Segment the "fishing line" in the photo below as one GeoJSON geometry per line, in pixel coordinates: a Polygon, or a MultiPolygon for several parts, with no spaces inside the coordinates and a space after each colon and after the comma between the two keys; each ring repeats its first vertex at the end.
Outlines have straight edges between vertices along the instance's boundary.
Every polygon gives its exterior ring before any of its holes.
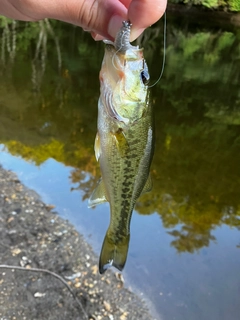
{"type": "Polygon", "coordinates": [[[117,68],[114,62],[114,59],[118,52],[120,52],[121,48],[122,50],[123,44],[123,37],[126,33],[128,31],[124,31],[121,38],[121,45],[119,49],[115,52],[112,58],[112,63],[115,69],[119,71],[121,71],[121,70],[117,68]]]}
{"type": "Polygon", "coordinates": [[[121,49],[121,47],[119,50],[115,52],[112,58],[112,63],[115,69],[119,71],[122,71],[116,67],[114,60],[116,55],[121,49]]]}
{"type": "Polygon", "coordinates": [[[164,17],[164,22],[163,39],[163,59],[161,72],[156,82],[153,84],[149,86],[148,87],[148,88],[152,88],[154,86],[159,82],[162,77],[164,70],[166,58],[166,29],[167,25],[166,20],[166,12],[165,10],[164,17]]]}

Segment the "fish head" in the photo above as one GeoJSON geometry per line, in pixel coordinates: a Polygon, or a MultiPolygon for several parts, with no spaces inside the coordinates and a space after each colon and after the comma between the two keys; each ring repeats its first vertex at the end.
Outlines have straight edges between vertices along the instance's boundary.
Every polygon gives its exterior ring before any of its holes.
{"type": "Polygon", "coordinates": [[[148,87],[147,85],[149,78],[148,68],[145,60],[143,56],[143,49],[139,49],[138,46],[131,46],[126,51],[122,52],[115,48],[114,44],[107,44],[100,74],[101,89],[101,93],[104,97],[104,101],[110,115],[116,118],[116,120],[127,123],[136,121],[141,118],[148,104],[148,87]]]}

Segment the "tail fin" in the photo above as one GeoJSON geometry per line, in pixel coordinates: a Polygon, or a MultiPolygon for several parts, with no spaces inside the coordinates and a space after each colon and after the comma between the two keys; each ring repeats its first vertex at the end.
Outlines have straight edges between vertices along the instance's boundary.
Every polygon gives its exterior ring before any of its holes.
{"type": "Polygon", "coordinates": [[[122,271],[126,262],[128,251],[130,235],[128,235],[122,239],[117,241],[117,242],[112,240],[109,236],[107,232],[103,243],[99,262],[99,270],[100,274],[103,274],[106,270],[112,266],[116,268],[120,271],[122,271]]]}

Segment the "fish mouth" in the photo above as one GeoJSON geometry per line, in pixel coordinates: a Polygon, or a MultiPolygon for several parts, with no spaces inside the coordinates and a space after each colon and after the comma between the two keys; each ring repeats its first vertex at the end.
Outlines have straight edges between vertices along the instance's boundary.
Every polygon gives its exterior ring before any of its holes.
{"type": "Polygon", "coordinates": [[[100,74],[101,90],[101,98],[104,105],[109,116],[113,121],[117,120],[121,125],[126,126],[138,120],[142,117],[148,99],[147,88],[148,90],[147,82],[149,78],[147,65],[143,56],[143,49],[130,44],[130,39],[131,25],[130,21],[123,21],[122,26],[118,33],[114,42],[108,41],[104,41],[106,45],[105,50],[105,54],[100,74]]]}
{"type": "Polygon", "coordinates": [[[140,47],[131,45],[130,40],[131,29],[132,25],[130,21],[128,20],[122,22],[122,26],[118,33],[117,34],[115,41],[113,42],[109,40],[103,40],[103,41],[105,44],[113,46],[117,52],[118,53],[124,54],[129,50],[139,50],[139,48],[140,47]]]}
{"type": "Polygon", "coordinates": [[[130,21],[123,21],[122,24],[122,26],[117,35],[114,43],[116,51],[120,53],[125,54],[127,50],[132,49],[138,49],[138,46],[132,46],[130,43],[130,37],[131,29],[132,25],[130,21]]]}

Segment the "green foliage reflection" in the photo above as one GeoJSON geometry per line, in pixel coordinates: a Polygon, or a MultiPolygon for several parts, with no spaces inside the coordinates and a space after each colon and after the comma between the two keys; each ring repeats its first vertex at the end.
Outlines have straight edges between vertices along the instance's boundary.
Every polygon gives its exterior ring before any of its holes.
{"type": "MultiPolygon", "coordinates": [[[[138,202],[136,209],[140,214],[158,213],[165,227],[173,238],[172,245],[180,252],[193,252],[215,240],[211,231],[222,224],[240,228],[240,203],[239,199],[240,181],[240,106],[239,83],[240,61],[239,32],[205,29],[195,30],[188,26],[185,30],[169,24],[168,31],[167,63],[163,79],[152,90],[156,121],[156,150],[152,167],[153,189],[150,193],[144,194],[138,202]]],[[[9,20],[1,20],[0,32],[2,53],[1,59],[0,98],[0,142],[4,144],[10,152],[38,165],[51,158],[73,167],[71,179],[74,184],[79,184],[74,188],[84,191],[84,199],[89,197],[99,175],[98,166],[94,157],[93,144],[96,132],[97,102],[99,94],[98,74],[103,54],[103,44],[94,43],[88,35],[83,33],[77,28],[57,22],[15,23],[9,20]]],[[[162,51],[159,26],[146,31],[142,40],[150,70],[155,77],[161,68],[161,59],[162,51]]]]}
{"type": "Polygon", "coordinates": [[[170,0],[170,3],[174,3],[185,4],[194,6],[198,6],[205,7],[211,9],[220,9],[225,8],[225,10],[236,11],[240,11],[240,4],[239,0],[170,0]]]}

